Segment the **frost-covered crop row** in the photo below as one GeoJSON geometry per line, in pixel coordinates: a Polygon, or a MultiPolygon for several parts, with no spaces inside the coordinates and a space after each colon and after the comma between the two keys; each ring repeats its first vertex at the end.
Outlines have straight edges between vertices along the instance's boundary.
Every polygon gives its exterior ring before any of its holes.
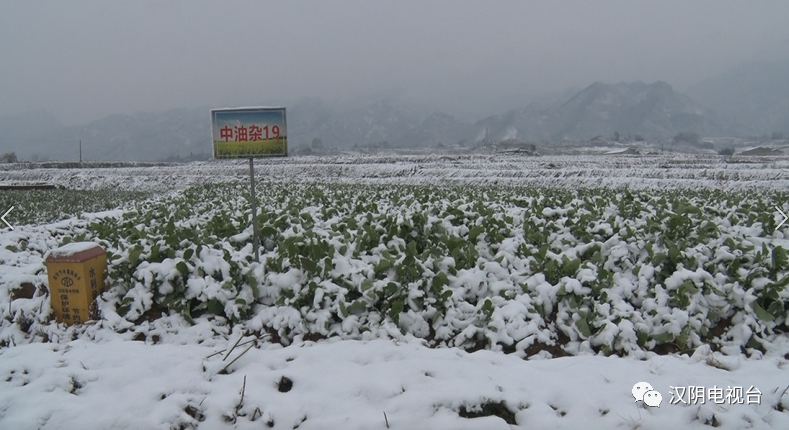
{"type": "MultiPolygon", "coordinates": [[[[120,190],[116,189],[86,190],[51,189],[53,190],[5,190],[0,193],[0,215],[13,206],[13,209],[6,217],[10,224],[15,225],[51,223],[83,214],[114,209],[136,200],[141,200],[150,196],[151,192],[120,190]]],[[[4,228],[5,224],[0,223],[4,228]]]]}
{"type": "Polygon", "coordinates": [[[651,193],[622,190],[573,190],[541,188],[403,185],[293,184],[270,182],[260,184],[261,263],[253,262],[247,186],[243,183],[191,187],[178,196],[141,203],[132,211],[95,222],[79,235],[65,240],[93,240],[105,246],[110,256],[109,292],[104,295],[104,317],[119,331],[168,311],[195,322],[207,317],[244,325],[250,330],[275,334],[283,342],[336,336],[359,339],[413,335],[432,345],[495,349],[527,356],[544,350],[556,354],[590,351],[631,355],[644,350],[687,351],[706,342],[729,353],[746,349],[754,354],[768,349],[775,334],[786,329],[789,271],[788,242],[776,228],[775,202],[786,201],[782,195],[746,195],[712,191],[671,191],[651,193]]]}

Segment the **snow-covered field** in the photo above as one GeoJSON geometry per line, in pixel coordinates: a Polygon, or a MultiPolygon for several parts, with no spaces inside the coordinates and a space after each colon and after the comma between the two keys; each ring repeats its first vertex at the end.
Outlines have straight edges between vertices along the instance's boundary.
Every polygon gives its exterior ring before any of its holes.
{"type": "MultiPolygon", "coordinates": [[[[524,157],[512,156],[310,157],[256,161],[264,237],[261,265],[251,261],[250,228],[245,222],[247,162],[196,163],[176,166],[84,169],[0,169],[0,184],[46,183],[104,193],[109,189],[161,195],[151,202],[130,201],[125,209],[86,214],[65,197],[43,220],[0,230],[0,429],[110,429],[267,428],[298,429],[679,428],[789,428],[789,354],[785,254],[789,234],[773,206],[789,209],[787,158],[725,160],[719,157],[524,157]],[[100,301],[101,318],[71,328],[51,322],[44,253],[70,239],[98,242],[111,252],[109,290],[100,301]],[[647,382],[663,396],[659,408],[636,402],[630,391],[637,382],[647,382]],[[156,315],[165,305],[170,315],[156,315]]],[[[25,210],[25,201],[11,202],[0,193],[0,202],[25,210]]]]}
{"type": "MultiPolygon", "coordinates": [[[[416,183],[509,183],[565,187],[633,187],[641,189],[688,188],[710,187],[745,191],[750,189],[785,190],[789,179],[789,157],[730,157],[694,155],[636,156],[553,156],[531,157],[514,154],[493,154],[489,155],[442,155],[366,156],[352,155],[333,157],[302,156],[285,159],[261,159],[256,161],[256,176],[262,179],[297,181],[302,180],[325,180],[374,183],[381,182],[416,183]]],[[[76,189],[93,189],[115,187],[127,190],[146,190],[165,191],[201,183],[248,178],[248,166],[246,161],[225,160],[156,167],[61,169],[55,168],[39,168],[34,165],[0,165],[0,181],[4,183],[50,183],[76,189]]]]}

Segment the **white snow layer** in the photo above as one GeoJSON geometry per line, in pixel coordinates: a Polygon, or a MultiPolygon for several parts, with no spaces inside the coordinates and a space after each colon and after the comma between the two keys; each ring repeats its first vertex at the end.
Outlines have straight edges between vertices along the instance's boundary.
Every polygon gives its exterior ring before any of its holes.
{"type": "MultiPolygon", "coordinates": [[[[720,429],[789,428],[789,414],[778,411],[789,406],[789,394],[785,394],[788,361],[781,356],[749,361],[730,371],[714,367],[714,361],[698,357],[655,356],[645,361],[608,357],[587,356],[525,361],[514,356],[483,350],[471,354],[454,349],[428,349],[415,341],[397,344],[388,340],[310,342],[284,348],[267,343],[243,353],[249,346],[236,347],[225,361],[224,348],[199,345],[155,345],[119,340],[97,343],[79,339],[67,344],[31,344],[0,350],[0,429],[152,429],[195,428],[368,429],[398,429],[513,429],[497,415],[465,419],[458,414],[461,409],[472,411],[487,403],[501,403],[514,414],[515,428],[592,429],[635,428],[644,429],[701,428],[714,422],[720,429]],[[671,392],[687,386],[727,388],[742,387],[743,394],[756,388],[762,395],[743,395],[743,404],[707,400],[702,404],[691,404],[687,393],[680,402],[671,392]],[[659,407],[648,407],[632,398],[631,389],[637,382],[647,382],[663,396],[659,407]],[[239,356],[223,375],[220,371],[239,356]]],[[[227,339],[230,347],[239,335],[227,339]]]]}
{"type": "Polygon", "coordinates": [[[73,242],[61,246],[48,252],[44,257],[44,261],[50,256],[70,256],[80,252],[92,249],[99,245],[93,242],[73,242]]]}
{"type": "MultiPolygon", "coordinates": [[[[570,188],[595,187],[628,187],[632,189],[707,188],[747,191],[756,188],[767,190],[785,190],[789,184],[789,157],[739,157],[727,158],[714,155],[676,155],[644,156],[602,155],[557,155],[534,157],[512,154],[489,154],[370,155],[306,156],[255,160],[256,177],[272,180],[309,180],[359,182],[513,184],[570,188]]],[[[248,178],[249,170],[246,160],[222,160],[163,166],[98,167],[87,169],[78,169],[26,166],[20,168],[0,166],[0,181],[20,184],[45,183],[79,189],[119,188],[129,190],[164,191],[182,189],[190,185],[248,178]]]]}

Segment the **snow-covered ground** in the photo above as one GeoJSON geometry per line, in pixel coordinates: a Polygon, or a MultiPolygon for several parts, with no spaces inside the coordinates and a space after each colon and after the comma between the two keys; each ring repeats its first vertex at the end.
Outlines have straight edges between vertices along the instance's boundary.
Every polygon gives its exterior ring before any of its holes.
{"type": "MultiPolygon", "coordinates": [[[[119,329],[118,315],[109,311],[103,319],[75,328],[51,325],[46,341],[20,333],[0,333],[2,339],[18,339],[0,347],[0,429],[260,429],[494,429],[499,428],[646,429],[718,427],[724,429],[789,428],[789,339],[777,338],[766,355],[724,355],[701,345],[692,355],[659,355],[649,352],[624,358],[598,356],[582,351],[575,357],[548,358],[542,353],[528,359],[485,350],[470,353],[454,348],[432,348],[392,327],[390,339],[301,341],[286,347],[244,332],[242,326],[216,326],[201,318],[192,326],[178,315],[146,322],[146,334],[140,337],[134,328],[119,329]],[[638,382],[647,382],[663,396],[659,408],[635,400],[631,391],[638,382]]],[[[256,176],[270,179],[432,183],[458,182],[511,183],[569,187],[695,188],[701,187],[754,193],[783,190],[789,185],[788,160],[779,158],[727,163],[718,157],[510,157],[456,157],[426,156],[401,159],[381,157],[342,157],[326,161],[313,157],[257,161],[256,176]]],[[[169,192],[197,183],[245,179],[248,172],[246,162],[224,162],[165,167],[0,170],[0,181],[7,183],[45,182],[75,188],[115,188],[169,192]]],[[[73,219],[42,226],[26,225],[0,230],[0,311],[6,319],[46,307],[40,290],[24,298],[11,296],[10,285],[46,283],[42,262],[46,249],[57,245],[59,232],[83,225],[73,219]],[[29,252],[14,251],[21,237],[28,239],[29,252]]],[[[119,215],[118,210],[83,216],[85,220],[119,215]]]]}
{"type": "MultiPolygon", "coordinates": [[[[615,155],[533,157],[515,154],[471,155],[435,155],[388,156],[384,155],[368,156],[351,155],[332,157],[306,156],[255,160],[256,178],[278,180],[326,180],[352,182],[515,184],[554,186],[569,188],[588,187],[627,187],[643,189],[690,188],[703,187],[745,191],[754,189],[771,190],[785,190],[789,180],[789,157],[725,157],[714,155],[672,155],[650,156],[615,155]]],[[[60,169],[56,168],[38,168],[33,165],[0,165],[0,182],[12,184],[46,183],[77,189],[120,188],[128,190],[165,191],[202,183],[249,178],[248,161],[222,160],[178,165],[150,167],[60,169]]]]}
{"type": "Polygon", "coordinates": [[[107,339],[101,342],[79,339],[67,344],[32,344],[2,350],[0,357],[0,426],[9,429],[167,429],[171,428],[390,429],[666,429],[703,428],[714,424],[722,429],[757,428],[789,429],[789,414],[778,410],[789,406],[789,394],[779,399],[788,384],[786,359],[776,356],[748,362],[739,358],[721,357],[731,371],[711,366],[715,357],[701,353],[693,357],[656,356],[643,361],[591,356],[526,361],[489,350],[468,353],[452,349],[429,349],[415,342],[397,343],[388,340],[305,343],[284,348],[265,343],[244,353],[248,345],[237,347],[225,361],[223,352],[240,334],[219,345],[167,344],[153,346],[140,342],[107,339]],[[722,388],[722,404],[706,398],[704,404],[691,404],[687,392],[681,400],[671,395],[672,387],[722,388]],[[517,424],[511,426],[497,416],[462,418],[457,411],[503,402],[517,424]],[[632,385],[644,381],[663,395],[660,407],[648,407],[631,396],[632,385]],[[224,374],[219,372],[240,355],[224,374]],[[735,387],[742,387],[742,394],[734,395],[735,387]]]}

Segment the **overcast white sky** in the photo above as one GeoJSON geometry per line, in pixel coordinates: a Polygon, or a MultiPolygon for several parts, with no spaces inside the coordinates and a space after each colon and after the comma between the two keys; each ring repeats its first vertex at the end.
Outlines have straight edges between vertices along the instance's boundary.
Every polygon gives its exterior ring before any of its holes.
{"type": "Polygon", "coordinates": [[[84,123],[110,114],[204,106],[263,105],[310,96],[342,101],[399,89],[407,99],[451,108],[481,106],[487,108],[528,102],[529,95],[602,82],[665,80],[680,90],[745,61],[789,56],[789,1],[662,0],[658,1],[575,0],[571,1],[220,1],[8,1],[3,2],[0,18],[0,116],[45,108],[66,124],[84,123]]]}

